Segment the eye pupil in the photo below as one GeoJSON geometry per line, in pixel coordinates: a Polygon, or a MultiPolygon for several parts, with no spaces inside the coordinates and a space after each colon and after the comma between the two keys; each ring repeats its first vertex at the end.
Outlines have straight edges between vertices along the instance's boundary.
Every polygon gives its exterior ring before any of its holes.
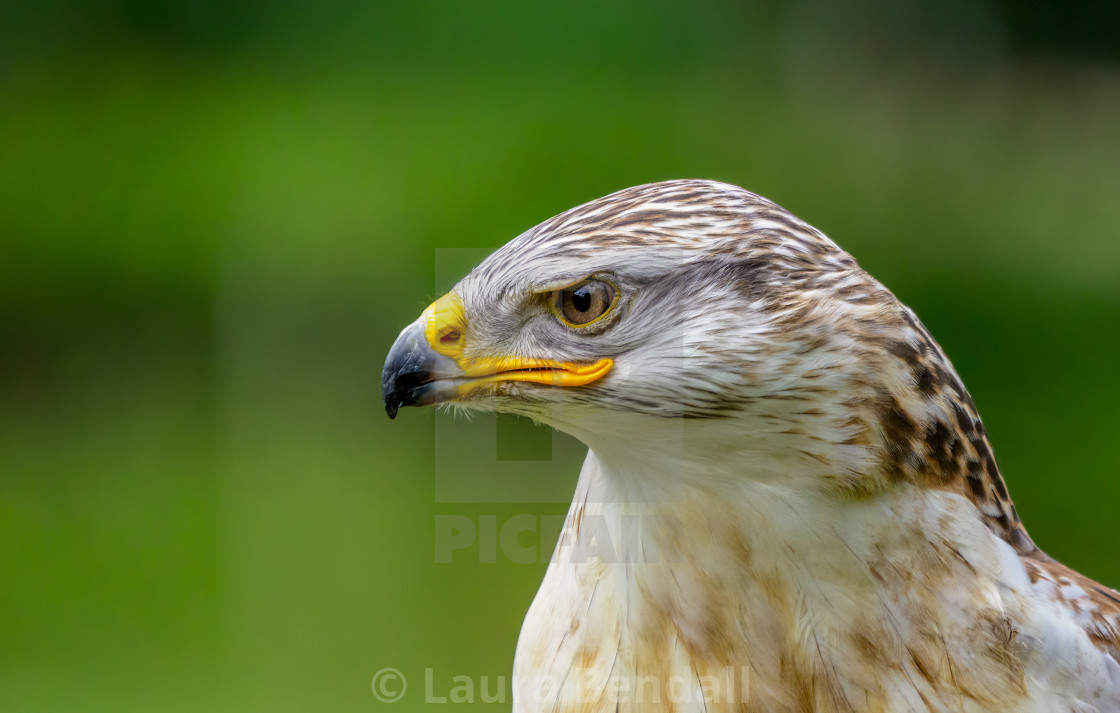
{"type": "Polygon", "coordinates": [[[569,289],[558,291],[555,311],[570,326],[581,326],[589,324],[607,313],[613,304],[615,295],[614,288],[608,283],[598,280],[588,280],[569,289]]]}
{"type": "Polygon", "coordinates": [[[586,312],[591,308],[593,297],[592,293],[586,285],[572,292],[572,304],[576,311],[581,312],[586,312]]]}

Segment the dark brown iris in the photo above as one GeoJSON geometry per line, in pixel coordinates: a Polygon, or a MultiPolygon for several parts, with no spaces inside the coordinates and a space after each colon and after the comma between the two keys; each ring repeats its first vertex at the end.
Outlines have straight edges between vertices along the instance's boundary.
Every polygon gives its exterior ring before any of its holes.
{"type": "Polygon", "coordinates": [[[574,326],[586,325],[604,315],[613,304],[615,292],[611,284],[598,280],[588,280],[570,288],[557,292],[557,312],[565,321],[574,326]]]}

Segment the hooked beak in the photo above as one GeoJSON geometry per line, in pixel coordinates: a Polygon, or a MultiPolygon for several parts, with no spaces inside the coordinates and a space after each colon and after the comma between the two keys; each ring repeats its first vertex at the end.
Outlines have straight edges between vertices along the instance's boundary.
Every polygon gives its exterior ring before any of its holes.
{"type": "Polygon", "coordinates": [[[467,325],[461,299],[451,291],[427,308],[417,320],[402,331],[389,351],[382,374],[381,387],[387,414],[392,420],[401,406],[433,404],[465,397],[487,385],[515,381],[564,387],[582,386],[594,382],[610,371],[614,362],[607,357],[589,365],[545,359],[516,357],[468,357],[463,353],[467,325]]]}

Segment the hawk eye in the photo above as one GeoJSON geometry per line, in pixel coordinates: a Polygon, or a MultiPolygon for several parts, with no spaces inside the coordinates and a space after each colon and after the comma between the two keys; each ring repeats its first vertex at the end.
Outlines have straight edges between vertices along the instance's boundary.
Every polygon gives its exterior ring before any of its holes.
{"type": "Polygon", "coordinates": [[[570,326],[576,327],[588,325],[604,316],[614,304],[616,293],[614,288],[609,283],[598,280],[587,280],[569,288],[555,292],[554,310],[561,320],[570,326]]]}

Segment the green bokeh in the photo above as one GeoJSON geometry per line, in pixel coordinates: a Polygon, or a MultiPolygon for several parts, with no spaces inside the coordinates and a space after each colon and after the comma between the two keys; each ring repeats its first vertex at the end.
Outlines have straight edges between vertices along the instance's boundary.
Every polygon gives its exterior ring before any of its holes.
{"type": "Polygon", "coordinates": [[[1059,47],[1033,53],[1015,38],[997,5],[907,3],[892,14],[870,0],[846,17],[830,16],[827,3],[705,4],[686,16],[673,3],[443,3],[380,5],[132,2],[15,4],[6,7],[0,65],[0,651],[0,709],[16,710],[363,710],[380,707],[369,689],[373,672],[395,666],[410,678],[399,712],[423,707],[423,671],[432,667],[439,695],[454,676],[508,676],[519,625],[542,574],[583,453],[572,440],[526,435],[522,424],[498,424],[499,479],[486,481],[485,463],[437,455],[478,440],[494,423],[459,423],[411,409],[390,424],[379,402],[379,368],[393,336],[477,256],[563,209],[629,185],[679,176],[735,182],[772,198],[831,235],[918,312],[949,353],[979,405],[1021,515],[1042,548],[1098,579],[1120,585],[1113,514],[1120,491],[1120,361],[1120,71],[1112,59],[1059,47]],[[527,564],[492,555],[481,530],[528,516],[538,527],[516,541],[544,555],[527,564]],[[480,536],[449,563],[437,561],[437,534],[446,522],[473,523],[480,536]]]}

